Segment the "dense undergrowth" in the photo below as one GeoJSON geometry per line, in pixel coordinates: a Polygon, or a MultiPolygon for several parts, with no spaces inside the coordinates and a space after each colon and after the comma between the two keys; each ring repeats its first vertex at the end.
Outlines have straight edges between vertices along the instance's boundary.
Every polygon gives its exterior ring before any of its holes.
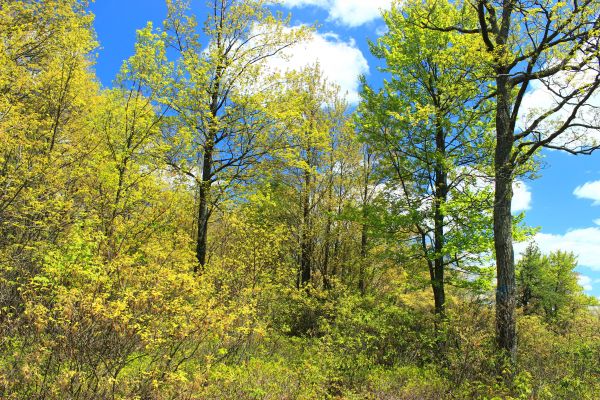
{"type": "Polygon", "coordinates": [[[557,326],[536,315],[520,316],[518,365],[503,375],[498,374],[500,359],[494,344],[493,309],[487,296],[474,297],[459,291],[452,296],[446,322],[436,324],[426,292],[407,289],[402,277],[389,276],[390,285],[375,288],[362,296],[339,282],[330,291],[308,288],[300,290],[285,283],[294,279],[291,269],[223,262],[211,263],[199,278],[188,271],[191,254],[161,258],[151,246],[132,256],[114,260],[109,269],[94,256],[96,241],[78,229],[65,247],[49,252],[41,271],[17,287],[23,300],[19,313],[3,314],[1,378],[2,397],[8,399],[136,399],[443,399],[448,398],[593,399],[598,391],[599,316],[583,309],[572,315],[567,326],[557,326]]]}

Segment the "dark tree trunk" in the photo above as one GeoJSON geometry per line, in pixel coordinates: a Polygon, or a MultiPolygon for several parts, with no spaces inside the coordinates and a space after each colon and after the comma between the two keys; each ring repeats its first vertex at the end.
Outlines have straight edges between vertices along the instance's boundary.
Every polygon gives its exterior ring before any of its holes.
{"type": "Polygon", "coordinates": [[[212,155],[213,151],[212,146],[207,146],[204,151],[202,175],[202,181],[200,185],[199,196],[198,223],[196,249],[196,255],[198,263],[194,268],[194,272],[198,272],[198,268],[202,268],[206,265],[207,249],[207,240],[208,224],[210,215],[209,200],[210,191],[212,180],[212,155]]]}
{"type": "MultiPolygon", "coordinates": [[[[211,89],[210,114],[212,118],[209,122],[209,128],[205,140],[203,152],[202,174],[199,195],[198,222],[198,228],[196,246],[196,255],[198,263],[194,268],[194,272],[198,272],[199,268],[204,268],[207,256],[208,226],[210,215],[210,191],[213,179],[213,155],[215,148],[216,139],[219,129],[218,116],[222,101],[220,102],[219,96],[221,85],[221,79],[225,69],[221,66],[217,66],[213,86],[211,89]]],[[[220,34],[217,38],[217,43],[220,47],[220,34]]]]}
{"type": "Polygon", "coordinates": [[[326,289],[331,289],[331,283],[329,277],[329,269],[330,251],[330,247],[331,225],[332,223],[330,215],[327,218],[325,233],[325,241],[324,248],[323,267],[322,269],[323,273],[323,287],[326,289]]]}
{"type": "Polygon", "coordinates": [[[331,246],[331,233],[333,221],[332,220],[332,208],[334,185],[334,172],[333,167],[335,163],[334,154],[335,142],[332,141],[329,161],[330,165],[330,173],[328,185],[327,212],[327,217],[325,229],[325,237],[323,263],[322,269],[323,277],[323,286],[325,290],[331,289],[331,281],[329,275],[330,271],[329,270],[331,246]]]}
{"type": "Polygon", "coordinates": [[[447,169],[444,164],[446,151],[445,134],[440,121],[437,122],[436,143],[436,163],[434,171],[435,175],[434,212],[434,270],[432,284],[432,288],[434,296],[434,306],[436,315],[443,318],[445,313],[445,297],[444,274],[445,263],[443,254],[445,243],[444,227],[445,221],[445,217],[443,207],[447,200],[447,174],[447,169]]]}
{"type": "MultiPolygon", "coordinates": [[[[368,233],[368,228],[366,223],[363,223],[361,231],[361,243],[360,252],[361,258],[359,262],[359,289],[361,294],[364,295],[366,292],[366,269],[367,255],[368,233]]],[[[363,212],[363,218],[367,217],[366,216],[364,210],[363,212]]]]}
{"type": "MultiPolygon", "coordinates": [[[[333,252],[332,256],[333,260],[331,271],[331,276],[337,277],[338,273],[338,264],[339,266],[341,261],[340,252],[340,232],[343,228],[343,225],[338,221],[338,228],[335,232],[335,239],[333,245],[333,252]]],[[[337,199],[336,218],[340,216],[342,211],[343,195],[343,186],[340,182],[339,189],[336,193],[337,199]]],[[[343,181],[343,168],[340,172],[340,181],[343,181]]]]}
{"type": "Polygon", "coordinates": [[[364,169],[362,201],[362,215],[361,238],[359,270],[359,290],[363,296],[366,292],[366,274],[368,247],[368,226],[367,222],[368,216],[369,190],[369,186],[371,174],[372,162],[371,155],[367,146],[365,146],[363,150],[364,169]]]}
{"type": "Polygon", "coordinates": [[[434,277],[434,281],[432,282],[432,286],[434,297],[434,311],[437,316],[443,318],[445,314],[445,298],[444,275],[444,267],[440,260],[436,259],[434,263],[434,268],[435,272],[434,277]]]}
{"type": "Polygon", "coordinates": [[[330,183],[328,198],[327,219],[325,229],[325,235],[324,252],[322,272],[323,274],[323,287],[326,289],[331,289],[331,282],[329,278],[330,246],[331,248],[331,231],[332,223],[331,212],[332,192],[332,184],[330,183]]]}
{"type": "MultiPolygon", "coordinates": [[[[358,284],[360,292],[363,296],[366,292],[366,276],[365,278],[366,271],[367,255],[368,233],[368,227],[366,222],[367,216],[368,188],[369,174],[367,170],[365,173],[365,178],[363,184],[362,215],[363,223],[362,221],[361,234],[360,259],[359,262],[359,280],[358,284]]],[[[367,169],[369,166],[367,162],[367,169]]]]}
{"type": "Polygon", "coordinates": [[[443,316],[445,312],[445,305],[444,264],[443,250],[444,246],[444,235],[443,231],[444,225],[444,218],[441,209],[441,205],[437,203],[440,199],[436,199],[434,229],[434,249],[435,253],[434,264],[434,271],[432,284],[432,288],[434,296],[434,300],[435,314],[439,316],[443,316]]]}
{"type": "Polygon", "coordinates": [[[300,287],[304,286],[310,282],[311,278],[312,267],[311,263],[312,257],[311,230],[310,205],[310,184],[311,176],[310,171],[306,170],[304,174],[304,189],[302,199],[302,204],[303,214],[301,238],[300,277],[300,287]]]}
{"type": "Polygon", "coordinates": [[[497,71],[497,104],[496,127],[495,172],[495,198],[493,214],[494,226],[494,240],[496,256],[497,270],[496,313],[496,326],[497,344],[500,349],[504,350],[513,362],[516,360],[516,319],[515,315],[516,301],[516,288],[512,230],[512,218],[511,209],[513,174],[514,168],[511,161],[511,156],[514,139],[511,122],[510,90],[508,84],[507,71],[497,71]]]}

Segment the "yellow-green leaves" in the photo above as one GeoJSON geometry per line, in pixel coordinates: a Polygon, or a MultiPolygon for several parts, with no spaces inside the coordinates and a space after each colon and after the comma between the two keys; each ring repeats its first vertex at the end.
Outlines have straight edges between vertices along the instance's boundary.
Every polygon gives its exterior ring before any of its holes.
{"type": "Polygon", "coordinates": [[[427,29],[427,25],[442,27],[463,24],[476,17],[472,11],[459,9],[449,2],[399,2],[383,15],[389,30],[371,47],[374,54],[386,61],[382,71],[389,76],[381,90],[375,91],[365,85],[357,122],[363,138],[382,157],[377,169],[385,178],[382,190],[388,206],[382,210],[388,226],[410,238],[414,251],[428,271],[434,293],[443,288],[444,282],[471,282],[480,271],[484,279],[490,279],[485,267],[491,251],[491,196],[493,192],[488,175],[491,162],[491,126],[493,115],[480,89],[488,68],[482,60],[474,61],[470,56],[481,47],[477,38],[450,30],[427,29]]]}

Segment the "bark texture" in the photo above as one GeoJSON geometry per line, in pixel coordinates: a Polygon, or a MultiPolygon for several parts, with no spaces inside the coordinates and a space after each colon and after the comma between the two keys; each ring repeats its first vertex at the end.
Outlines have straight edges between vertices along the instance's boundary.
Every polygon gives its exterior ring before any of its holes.
{"type": "Polygon", "coordinates": [[[513,172],[514,168],[511,161],[511,155],[514,141],[511,120],[510,93],[506,71],[497,71],[497,86],[498,90],[496,124],[497,142],[495,150],[495,191],[494,214],[494,240],[496,256],[497,270],[496,313],[496,330],[498,347],[506,352],[513,362],[516,358],[517,341],[516,336],[516,318],[515,314],[516,302],[516,287],[512,229],[512,216],[511,211],[513,172]]]}

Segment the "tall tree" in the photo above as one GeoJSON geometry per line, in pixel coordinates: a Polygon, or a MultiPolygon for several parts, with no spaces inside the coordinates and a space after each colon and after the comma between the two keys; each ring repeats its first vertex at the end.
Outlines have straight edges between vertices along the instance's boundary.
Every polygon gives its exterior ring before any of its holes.
{"type": "Polygon", "coordinates": [[[543,316],[547,322],[563,325],[573,318],[573,314],[589,304],[593,304],[593,299],[585,295],[577,279],[578,275],[575,271],[577,260],[574,254],[559,250],[543,256],[535,243],[530,243],[516,266],[518,300],[517,305],[522,308],[525,314],[537,314],[543,316]]]}
{"type": "Polygon", "coordinates": [[[176,55],[176,71],[171,78],[172,93],[164,99],[177,115],[170,129],[165,130],[165,136],[173,145],[167,161],[176,170],[190,177],[198,186],[196,254],[199,266],[204,266],[207,260],[208,224],[214,205],[218,203],[232,184],[244,178],[249,168],[267,154],[270,131],[264,112],[269,102],[266,60],[297,41],[303,36],[304,29],[292,30],[287,27],[288,21],[273,15],[269,7],[271,2],[267,0],[214,0],[210,2],[210,12],[201,33],[186,1],[168,1],[168,16],[165,22],[166,40],[176,55]],[[208,42],[203,50],[202,42],[208,42]]]}
{"type": "MultiPolygon", "coordinates": [[[[389,30],[372,48],[374,54],[386,62],[384,70],[391,78],[384,82],[383,89],[377,92],[365,85],[359,120],[365,140],[383,156],[381,167],[387,177],[388,197],[394,203],[398,213],[399,227],[409,229],[423,261],[428,267],[436,314],[443,317],[446,299],[445,286],[447,269],[462,270],[481,264],[477,256],[489,249],[490,191],[485,188],[486,167],[490,159],[490,112],[481,96],[480,77],[486,70],[472,64],[465,54],[474,45],[473,40],[451,32],[431,32],[422,28],[420,2],[396,3],[392,9],[383,15],[389,30]]],[[[427,18],[440,24],[449,24],[463,17],[450,6],[441,4],[427,18]]]]}
{"type": "Polygon", "coordinates": [[[360,170],[361,185],[360,190],[361,227],[360,240],[360,252],[358,278],[358,290],[364,295],[367,289],[367,267],[370,260],[368,256],[369,250],[369,231],[370,227],[369,220],[371,213],[372,204],[377,194],[379,187],[379,180],[375,177],[378,167],[379,155],[375,153],[368,143],[363,143],[361,147],[362,159],[362,164],[360,170]]]}
{"type": "Polygon", "coordinates": [[[484,46],[483,50],[472,51],[473,63],[485,63],[492,71],[488,96],[494,100],[495,114],[495,145],[494,166],[495,170],[494,233],[497,271],[496,310],[497,345],[514,361],[516,357],[517,342],[515,313],[516,295],[511,206],[513,180],[521,168],[529,162],[539,149],[546,148],[564,150],[574,154],[589,154],[599,147],[596,141],[589,140],[587,134],[600,128],[593,99],[600,84],[600,70],[598,62],[598,35],[600,6],[596,0],[570,0],[566,1],[546,0],[470,0],[453,2],[457,9],[468,15],[472,9],[477,15],[476,23],[468,18],[451,25],[429,19],[428,15],[439,6],[437,2],[427,2],[422,9],[423,26],[440,32],[456,32],[477,37],[484,46]],[[533,109],[526,98],[532,90],[541,90],[549,99],[549,105],[533,109]]]}
{"type": "Polygon", "coordinates": [[[315,273],[320,272],[325,286],[329,285],[330,243],[332,223],[331,216],[326,210],[331,211],[335,181],[335,166],[338,161],[347,130],[346,103],[339,97],[339,88],[329,83],[323,76],[319,66],[309,66],[298,72],[287,73],[287,85],[281,101],[291,111],[283,114],[288,121],[289,128],[287,152],[282,154],[285,160],[284,169],[289,175],[287,179],[296,192],[296,197],[299,201],[300,217],[297,224],[299,249],[299,286],[304,286],[311,282],[315,273]]]}

